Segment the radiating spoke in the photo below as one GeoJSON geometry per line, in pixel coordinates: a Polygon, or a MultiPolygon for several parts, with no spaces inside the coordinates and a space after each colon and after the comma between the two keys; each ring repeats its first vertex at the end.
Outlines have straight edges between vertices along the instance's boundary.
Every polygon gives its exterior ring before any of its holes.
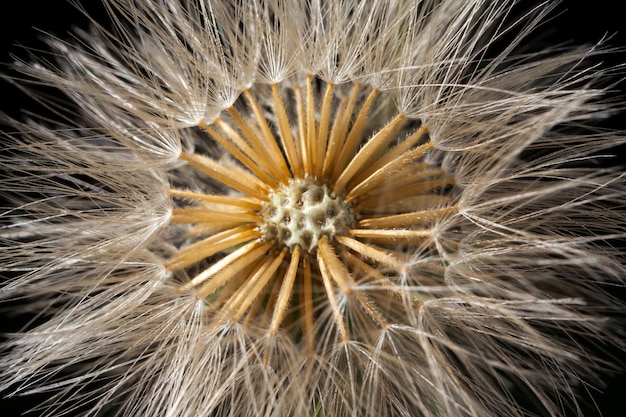
{"type": "Polygon", "coordinates": [[[370,218],[366,218],[359,220],[357,224],[360,226],[372,229],[381,228],[397,228],[421,225],[427,224],[433,220],[442,218],[444,216],[458,211],[458,206],[456,206],[412,212],[386,216],[370,218]]]}
{"type": "Polygon", "coordinates": [[[432,232],[428,230],[402,230],[392,229],[388,230],[384,229],[380,230],[364,229],[353,229],[348,231],[349,235],[362,239],[374,241],[374,242],[384,244],[419,244],[432,235],[432,232]]]}
{"type": "Polygon", "coordinates": [[[357,240],[344,236],[338,236],[337,239],[341,244],[366,257],[367,258],[372,260],[394,268],[399,272],[404,272],[408,270],[408,264],[404,262],[395,254],[363,243],[357,240]]]}
{"type": "Polygon", "coordinates": [[[292,295],[294,282],[296,277],[298,267],[300,258],[300,248],[297,246],[291,255],[291,259],[288,270],[283,279],[280,291],[273,315],[269,333],[272,334],[276,334],[279,326],[283,320],[286,308],[292,295]]]}

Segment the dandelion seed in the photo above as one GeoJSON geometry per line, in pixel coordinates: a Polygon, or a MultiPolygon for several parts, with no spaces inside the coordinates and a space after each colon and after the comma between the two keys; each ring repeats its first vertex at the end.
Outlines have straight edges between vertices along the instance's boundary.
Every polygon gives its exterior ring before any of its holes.
{"type": "Polygon", "coordinates": [[[621,308],[602,288],[625,279],[624,254],[610,244],[626,235],[624,175],[617,170],[590,171],[574,164],[626,140],[621,132],[596,132],[585,126],[610,110],[597,81],[605,75],[581,64],[598,53],[595,49],[547,50],[523,56],[518,49],[551,11],[551,4],[510,19],[517,2],[195,1],[105,0],[116,29],[110,32],[96,25],[79,46],[50,39],[58,61],[19,65],[24,75],[65,92],[81,114],[72,122],[7,122],[21,133],[4,135],[9,144],[0,189],[11,203],[2,213],[0,266],[8,275],[1,296],[27,299],[21,310],[39,313],[44,321],[11,338],[4,350],[0,388],[10,394],[53,393],[41,409],[46,415],[144,415],[473,416],[565,415],[576,403],[582,380],[597,383],[597,369],[610,366],[583,349],[581,339],[619,343],[597,310],[621,308]]]}

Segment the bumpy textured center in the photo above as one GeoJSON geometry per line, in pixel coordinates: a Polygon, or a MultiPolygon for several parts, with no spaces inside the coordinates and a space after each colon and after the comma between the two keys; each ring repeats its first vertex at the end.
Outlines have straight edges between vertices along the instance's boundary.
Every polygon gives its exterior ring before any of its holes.
{"type": "Polygon", "coordinates": [[[331,240],[335,235],[344,234],[353,220],[349,209],[340,198],[334,196],[328,186],[318,184],[310,178],[290,180],[287,186],[283,185],[270,193],[270,202],[266,203],[263,213],[264,222],[260,229],[266,241],[276,241],[293,250],[297,245],[308,252],[315,252],[319,241],[324,236],[331,240]]]}

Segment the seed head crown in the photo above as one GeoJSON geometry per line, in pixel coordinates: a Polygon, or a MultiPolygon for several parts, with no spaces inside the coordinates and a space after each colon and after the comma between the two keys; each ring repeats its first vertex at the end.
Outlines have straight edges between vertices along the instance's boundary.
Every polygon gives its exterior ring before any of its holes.
{"type": "Polygon", "coordinates": [[[343,234],[347,231],[347,227],[353,222],[353,217],[349,209],[340,197],[334,196],[326,184],[319,185],[311,178],[291,180],[287,186],[283,185],[270,193],[270,202],[266,203],[263,212],[264,223],[260,227],[265,240],[275,240],[293,250],[296,245],[310,253],[316,251],[319,240],[324,236],[331,239],[338,234],[343,234]]]}

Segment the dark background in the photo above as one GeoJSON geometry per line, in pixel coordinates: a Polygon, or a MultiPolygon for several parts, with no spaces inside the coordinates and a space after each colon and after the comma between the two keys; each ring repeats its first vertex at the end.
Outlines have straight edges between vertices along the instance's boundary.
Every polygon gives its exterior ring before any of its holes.
{"type": "MultiPolygon", "coordinates": [[[[3,2],[3,7],[0,13],[0,72],[7,72],[5,65],[13,61],[12,55],[23,57],[27,55],[20,44],[32,48],[45,48],[41,38],[46,32],[68,39],[70,29],[75,26],[86,28],[89,20],[65,0],[12,0],[3,2]]],[[[626,21],[620,7],[622,1],[610,0],[564,0],[558,10],[562,12],[551,22],[543,27],[545,37],[556,43],[569,42],[573,44],[594,43],[607,35],[612,36],[608,45],[619,47],[626,47],[626,21]]],[[[595,410],[596,404],[604,417],[623,417],[626,413],[626,373],[605,377],[607,386],[602,392],[593,392],[593,399],[583,404],[585,417],[595,417],[601,415],[595,410]]],[[[37,107],[36,103],[5,82],[0,81],[1,111],[18,118],[22,109],[32,109],[37,107]]],[[[38,402],[37,396],[22,398],[0,399],[0,415],[8,417],[16,416],[38,402]]],[[[106,21],[106,14],[98,0],[83,0],[83,5],[98,21],[106,21]]],[[[626,112],[605,121],[604,126],[614,128],[626,129],[626,112]]],[[[626,63],[626,53],[621,52],[602,60],[609,66],[626,63]]],[[[6,317],[0,315],[0,331],[16,330],[18,323],[8,322],[6,317]]],[[[615,163],[626,164],[626,149],[621,146],[615,163]]],[[[626,91],[625,83],[623,81],[612,95],[616,98],[622,97],[626,91]]],[[[624,353],[615,352],[617,359],[626,365],[626,357],[624,353]]],[[[618,296],[626,299],[623,290],[618,296]]]]}

